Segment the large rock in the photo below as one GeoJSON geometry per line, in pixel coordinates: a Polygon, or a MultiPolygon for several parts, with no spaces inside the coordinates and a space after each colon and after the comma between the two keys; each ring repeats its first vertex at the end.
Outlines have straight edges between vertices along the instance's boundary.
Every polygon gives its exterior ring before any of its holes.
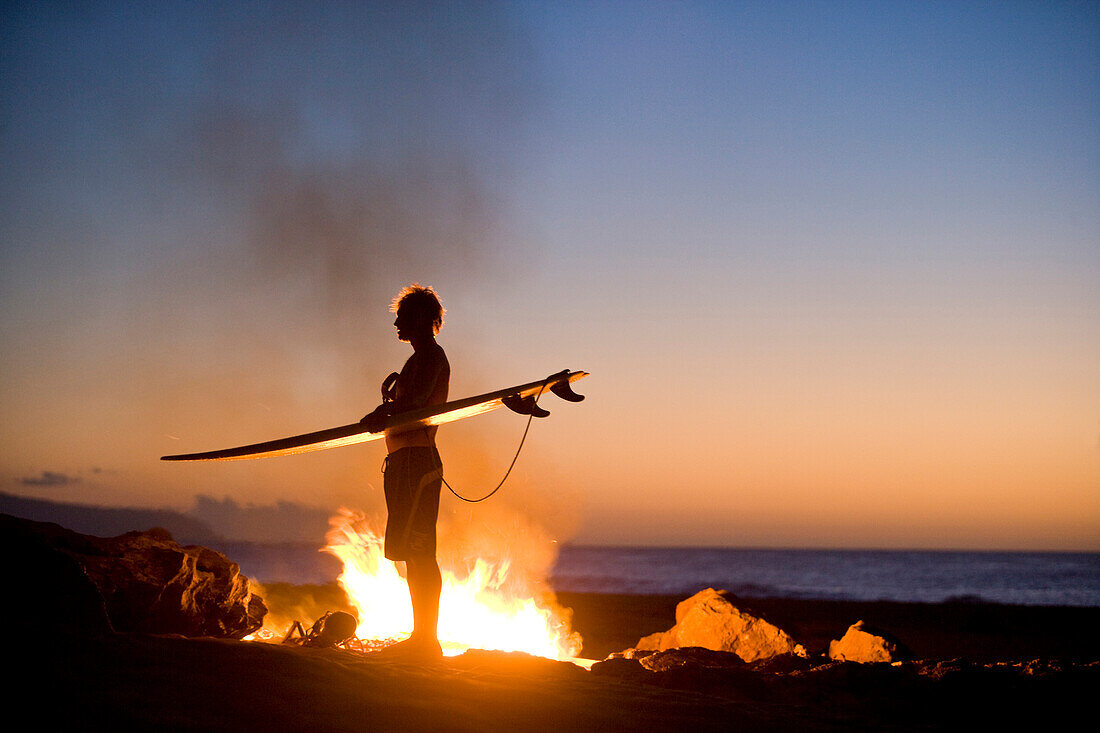
{"type": "Polygon", "coordinates": [[[10,630],[23,630],[13,641],[24,639],[31,644],[42,634],[59,634],[94,636],[111,632],[112,627],[101,595],[79,562],[55,546],[51,538],[54,530],[65,531],[56,525],[41,524],[0,514],[0,557],[4,558],[5,571],[0,586],[0,627],[10,630]]]}
{"type": "Polygon", "coordinates": [[[671,629],[644,637],[638,642],[636,649],[661,651],[683,647],[700,647],[716,651],[732,652],[746,662],[787,654],[805,657],[807,653],[804,647],[794,641],[790,635],[769,622],[738,609],[730,600],[732,596],[726,591],[706,589],[679,603],[676,612],[676,623],[671,629]]]}
{"type": "Polygon", "coordinates": [[[15,605],[4,610],[16,620],[28,614],[47,628],[75,632],[108,630],[240,638],[260,628],[266,609],[261,598],[251,593],[248,578],[222,554],[200,546],[180,547],[166,530],[158,529],[102,538],[79,534],[55,525],[0,515],[0,532],[7,557],[18,558],[19,567],[7,589],[15,605]],[[44,609],[39,612],[26,606],[44,609]]]}
{"type": "Polygon", "coordinates": [[[896,639],[885,632],[867,627],[862,620],[849,627],[842,639],[830,641],[828,656],[833,660],[867,663],[903,661],[911,659],[912,655],[907,648],[896,639]]]}

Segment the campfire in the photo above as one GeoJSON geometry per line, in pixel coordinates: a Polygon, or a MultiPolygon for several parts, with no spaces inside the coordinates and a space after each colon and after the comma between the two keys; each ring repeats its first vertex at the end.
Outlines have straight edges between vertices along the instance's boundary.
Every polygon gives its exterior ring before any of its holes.
{"type": "MultiPolygon", "coordinates": [[[[570,630],[568,611],[560,607],[549,592],[534,592],[514,571],[511,558],[478,558],[467,558],[459,567],[449,566],[445,558],[440,558],[443,581],[438,632],[444,655],[455,656],[471,648],[522,652],[563,661],[574,658],[581,648],[581,637],[570,630]]],[[[332,519],[324,550],[342,560],[343,568],[338,581],[357,613],[356,648],[375,649],[408,637],[412,627],[412,613],[407,586],[398,565],[384,557],[382,534],[361,514],[344,508],[332,519]]],[[[266,629],[259,638],[281,635],[283,630],[266,629]]]]}

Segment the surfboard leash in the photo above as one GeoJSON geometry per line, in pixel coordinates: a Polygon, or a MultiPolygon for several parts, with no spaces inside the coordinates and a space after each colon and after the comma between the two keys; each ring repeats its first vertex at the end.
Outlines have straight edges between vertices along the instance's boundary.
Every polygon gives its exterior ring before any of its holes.
{"type": "MultiPolygon", "coordinates": [[[[459,499],[468,503],[480,503],[493,496],[503,486],[510,474],[522,450],[536,411],[532,410],[529,414],[526,426],[518,446],[511,462],[503,477],[494,489],[484,496],[477,499],[470,499],[459,494],[446,480],[443,476],[443,470],[441,458],[437,467],[440,473],[441,480],[451,493],[459,499]]],[[[538,401],[545,389],[545,384],[536,396],[533,404],[537,406],[538,401]]],[[[434,454],[438,457],[438,450],[434,454]]]]}

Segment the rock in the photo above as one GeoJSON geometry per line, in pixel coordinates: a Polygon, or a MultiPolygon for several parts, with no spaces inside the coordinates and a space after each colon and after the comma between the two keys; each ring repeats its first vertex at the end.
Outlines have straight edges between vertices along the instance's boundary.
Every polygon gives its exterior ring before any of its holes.
{"type": "Polygon", "coordinates": [[[251,593],[247,577],[240,574],[239,567],[220,553],[200,546],[180,547],[166,530],[156,529],[146,532],[133,532],[103,541],[105,553],[81,559],[89,575],[103,594],[109,614],[116,629],[162,633],[178,633],[188,636],[211,636],[227,638],[240,638],[261,627],[266,610],[261,599],[251,593]]]}
{"type": "Polygon", "coordinates": [[[643,658],[657,653],[657,650],[649,649],[631,648],[620,652],[614,653],[608,658],[621,658],[639,660],[639,661],[643,658]]]}
{"type": "Polygon", "coordinates": [[[861,620],[849,627],[842,639],[831,641],[828,654],[831,659],[864,663],[893,662],[912,659],[912,655],[906,647],[887,633],[867,627],[861,620]]]}
{"type": "Polygon", "coordinates": [[[308,647],[329,648],[342,644],[355,634],[357,627],[357,619],[352,614],[342,611],[330,611],[321,616],[312,626],[309,631],[303,638],[292,639],[290,635],[295,629],[300,632],[302,628],[297,621],[282,643],[299,643],[308,647]]]}
{"type": "Polygon", "coordinates": [[[798,656],[791,653],[765,658],[746,664],[753,672],[768,674],[790,674],[798,672],[802,672],[813,669],[820,665],[825,658],[819,655],[805,656],[798,656]]]}
{"type": "Polygon", "coordinates": [[[34,599],[44,586],[55,586],[54,596],[83,598],[78,604],[64,603],[51,628],[63,630],[66,625],[75,630],[95,628],[91,605],[105,612],[108,630],[232,638],[241,638],[261,627],[266,610],[261,598],[252,594],[247,576],[241,575],[238,566],[222,554],[200,546],[181,547],[165,529],[128,533],[109,539],[78,534],[54,524],[33,522],[4,515],[0,527],[6,545],[16,544],[20,549],[9,557],[32,555],[31,566],[16,575],[16,584],[9,587],[14,598],[34,599]],[[68,561],[71,571],[59,575],[55,567],[68,561]],[[84,620],[64,622],[66,618],[78,616],[84,620]],[[95,603],[88,601],[95,590],[95,603]]]}
{"type": "Polygon", "coordinates": [[[652,634],[639,640],[636,649],[661,651],[683,647],[699,647],[715,651],[732,652],[746,662],[787,654],[806,657],[807,653],[804,647],[796,642],[785,632],[769,622],[740,610],[732,604],[729,592],[706,589],[679,603],[676,612],[676,623],[669,631],[652,634]]]}
{"type": "Polygon", "coordinates": [[[29,644],[49,633],[85,636],[96,636],[113,631],[102,596],[79,562],[53,545],[48,534],[37,530],[37,524],[0,513],[0,556],[4,557],[6,569],[0,601],[0,625],[7,630],[21,630],[29,644]]]}
{"type": "Polygon", "coordinates": [[[638,660],[621,657],[611,657],[606,660],[594,663],[590,670],[593,675],[632,680],[643,680],[651,674],[650,670],[644,668],[638,660]]]}
{"type": "Polygon", "coordinates": [[[592,673],[673,689],[689,690],[696,694],[707,695],[718,695],[724,698],[749,700],[761,698],[768,686],[780,675],[756,672],[736,654],[697,647],[683,647],[653,652],[640,652],[632,660],[624,657],[613,658],[593,665],[592,673]]]}
{"type": "Polygon", "coordinates": [[[737,655],[729,652],[717,651],[700,647],[683,647],[657,652],[637,658],[643,667],[654,672],[659,672],[688,667],[695,668],[732,668],[743,669],[746,663],[737,655]]]}
{"type": "Polygon", "coordinates": [[[919,675],[938,681],[957,677],[966,673],[973,667],[965,658],[956,658],[951,660],[932,660],[918,666],[917,671],[919,675]]]}

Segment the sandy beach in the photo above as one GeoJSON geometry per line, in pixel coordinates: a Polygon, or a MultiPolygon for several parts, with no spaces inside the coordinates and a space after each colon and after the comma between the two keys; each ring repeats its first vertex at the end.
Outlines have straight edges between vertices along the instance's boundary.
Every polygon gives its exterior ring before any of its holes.
{"type": "MultiPolygon", "coordinates": [[[[345,731],[360,730],[726,730],[954,729],[978,724],[994,727],[1027,720],[1055,726],[1086,710],[1087,696],[1100,680],[1099,609],[1014,607],[985,604],[909,604],[743,599],[744,605],[767,615],[806,645],[811,659],[717,667],[676,667],[642,674],[622,659],[587,670],[573,664],[512,653],[476,651],[428,665],[399,664],[340,649],[311,649],[250,642],[119,633],[97,638],[18,638],[11,658],[21,680],[10,691],[19,708],[34,700],[36,727],[70,725],[80,729],[345,731]],[[832,662],[817,654],[859,618],[890,629],[923,661],[890,666],[832,662]]],[[[560,601],[574,610],[573,627],[585,637],[583,655],[597,659],[632,645],[640,636],[669,627],[678,597],[562,593],[560,601]]]]}

